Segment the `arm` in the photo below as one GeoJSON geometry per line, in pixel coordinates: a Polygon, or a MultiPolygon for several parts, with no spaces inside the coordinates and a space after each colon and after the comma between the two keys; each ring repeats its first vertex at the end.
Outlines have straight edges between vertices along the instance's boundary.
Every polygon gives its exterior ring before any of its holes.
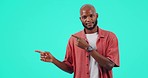
{"type": "Polygon", "coordinates": [[[54,57],[54,61],[52,63],[56,65],[58,67],[64,71],[69,73],[72,74],[73,72],[71,68],[63,62],[61,62],[55,58],[54,57]]]}
{"type": "Polygon", "coordinates": [[[101,66],[109,70],[110,70],[114,67],[115,63],[112,62],[112,61],[105,57],[101,55],[95,50],[94,49],[91,53],[90,51],[90,55],[98,62],[99,65],[100,63],[100,67],[101,66]]]}
{"type": "MultiPolygon", "coordinates": [[[[99,65],[107,69],[107,70],[111,70],[115,65],[115,63],[113,62],[108,58],[99,54],[96,50],[91,50],[93,51],[89,52],[92,57],[97,61],[99,65]]],[[[74,35],[71,35],[76,38],[77,38],[77,42],[76,45],[81,48],[87,51],[87,49],[90,45],[83,39],[74,35]]]]}
{"type": "Polygon", "coordinates": [[[36,50],[34,51],[40,53],[41,60],[45,62],[50,62],[54,64],[61,69],[66,72],[71,73],[73,72],[70,67],[63,62],[62,62],[58,60],[53,56],[52,55],[50,52],[43,52],[39,50],[36,50]]]}

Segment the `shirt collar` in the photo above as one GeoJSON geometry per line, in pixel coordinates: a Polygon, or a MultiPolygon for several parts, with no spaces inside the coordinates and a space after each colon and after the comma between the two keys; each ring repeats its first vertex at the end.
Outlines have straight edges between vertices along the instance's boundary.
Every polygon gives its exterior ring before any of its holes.
{"type": "MultiPolygon", "coordinates": [[[[97,26],[98,28],[97,27],[98,31],[97,30],[99,37],[99,39],[104,37],[103,30],[97,26]]],[[[86,40],[87,40],[85,33],[85,31],[83,30],[81,31],[82,35],[81,37],[86,40]]]]}

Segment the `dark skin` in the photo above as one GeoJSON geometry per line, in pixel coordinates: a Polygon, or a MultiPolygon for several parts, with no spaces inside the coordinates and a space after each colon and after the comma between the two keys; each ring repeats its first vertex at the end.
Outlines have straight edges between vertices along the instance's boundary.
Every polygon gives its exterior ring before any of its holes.
{"type": "MultiPolygon", "coordinates": [[[[80,17],[81,15],[80,19],[83,24],[89,28],[93,27],[93,26],[95,22],[98,17],[98,14],[96,12],[94,7],[90,5],[86,5],[82,6],[82,7],[80,11],[80,17]]],[[[65,63],[58,60],[49,52],[45,52],[38,50],[36,50],[34,51],[40,53],[40,57],[42,61],[46,62],[50,62],[54,64],[61,69],[69,73],[72,73],[73,72],[68,65],[65,64],[65,63]]],[[[94,49],[91,53],[90,51],[90,55],[97,61],[99,65],[107,69],[107,70],[111,70],[114,66],[115,64],[107,58],[101,55],[95,50],[94,49]]],[[[76,45],[82,49],[86,50],[88,46],[90,46],[85,40],[80,37],[73,35],[72,36],[72,37],[77,38],[76,45]]],[[[86,33],[89,34],[97,32],[97,26],[95,26],[95,28],[91,30],[89,30],[85,28],[84,28],[86,33]]]]}
{"type": "MultiPolygon", "coordinates": [[[[97,15],[96,11],[94,7],[90,5],[85,5],[87,6],[83,6],[80,11],[80,15],[81,15],[80,19],[82,23],[86,26],[88,27],[86,28],[93,27],[94,23],[98,17],[98,13],[97,15]]],[[[94,49],[91,53],[90,51],[90,55],[99,63],[97,64],[101,64],[99,65],[109,70],[111,70],[115,65],[115,63],[114,63],[107,58],[101,55],[95,50],[94,49]]],[[[76,45],[81,48],[86,50],[88,46],[90,46],[85,40],[79,37],[73,35],[73,37],[77,38],[77,44],[76,45]]],[[[97,32],[97,25],[94,29],[90,30],[89,30],[85,28],[84,27],[86,34],[89,34],[97,32]]]]}
{"type": "MultiPolygon", "coordinates": [[[[80,13],[80,19],[82,23],[86,26],[88,27],[86,28],[90,28],[93,27],[93,26],[95,22],[98,17],[98,15],[95,10],[93,6],[89,5],[85,5],[81,8],[80,13]]],[[[86,34],[89,34],[97,32],[97,26],[95,26],[95,28],[91,30],[89,30],[85,28],[84,28],[86,32],[86,34]]]]}
{"type": "Polygon", "coordinates": [[[45,52],[40,50],[36,50],[34,51],[40,53],[40,60],[46,62],[50,62],[54,64],[61,69],[66,72],[71,73],[74,71],[71,71],[70,67],[63,62],[62,62],[58,60],[53,56],[52,55],[50,52],[45,52]]]}

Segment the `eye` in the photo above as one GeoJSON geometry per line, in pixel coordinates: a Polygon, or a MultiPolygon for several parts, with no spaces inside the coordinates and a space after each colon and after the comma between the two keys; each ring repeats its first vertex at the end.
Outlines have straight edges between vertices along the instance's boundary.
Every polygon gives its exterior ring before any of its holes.
{"type": "Polygon", "coordinates": [[[93,16],[91,13],[90,17],[92,18],[93,16]]]}
{"type": "Polygon", "coordinates": [[[82,16],[82,19],[86,19],[88,17],[86,16],[82,16]]]}

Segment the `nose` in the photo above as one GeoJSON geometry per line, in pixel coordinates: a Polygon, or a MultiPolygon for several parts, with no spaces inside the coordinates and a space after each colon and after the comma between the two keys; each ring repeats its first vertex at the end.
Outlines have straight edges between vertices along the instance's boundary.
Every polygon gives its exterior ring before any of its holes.
{"type": "Polygon", "coordinates": [[[91,22],[92,18],[91,17],[87,17],[86,20],[86,22],[91,22]]]}

